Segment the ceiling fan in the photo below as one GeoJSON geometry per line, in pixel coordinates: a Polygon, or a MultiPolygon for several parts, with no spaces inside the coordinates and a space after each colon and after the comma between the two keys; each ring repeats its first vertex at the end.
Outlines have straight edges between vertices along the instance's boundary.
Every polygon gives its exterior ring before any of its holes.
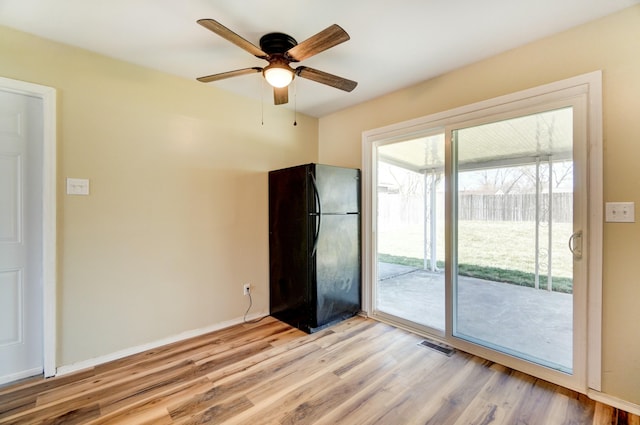
{"type": "Polygon", "coordinates": [[[200,77],[196,80],[206,83],[243,75],[261,72],[269,84],[274,87],[274,103],[278,105],[288,103],[288,86],[296,75],[304,78],[349,92],[357,86],[357,82],[305,66],[299,66],[294,69],[288,65],[292,62],[299,62],[346,41],[350,39],[349,35],[339,26],[335,24],[330,26],[300,43],[289,35],[275,32],[266,34],[260,38],[258,47],[213,19],[199,19],[197,23],[255,56],[269,62],[268,66],[246,68],[200,77]]]}

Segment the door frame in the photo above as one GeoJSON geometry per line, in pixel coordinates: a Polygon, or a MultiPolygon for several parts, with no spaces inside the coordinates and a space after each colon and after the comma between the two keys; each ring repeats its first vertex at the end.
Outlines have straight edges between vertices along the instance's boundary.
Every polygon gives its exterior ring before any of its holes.
{"type": "MultiPolygon", "coordinates": [[[[586,308],[587,346],[584,387],[569,387],[583,393],[601,389],[602,303],[602,242],[603,218],[602,205],[603,201],[602,144],[602,71],[589,73],[476,103],[404,122],[366,131],[362,135],[363,209],[363,310],[370,316],[430,337],[438,337],[408,323],[391,319],[375,312],[375,289],[377,278],[377,270],[375,258],[377,233],[375,213],[377,202],[373,184],[377,181],[376,170],[376,145],[386,140],[405,137],[412,133],[420,133],[439,127],[444,129],[460,121],[484,115],[488,109],[504,108],[508,111],[512,103],[573,89],[585,90],[587,98],[586,112],[587,126],[587,203],[586,232],[589,236],[586,240],[585,251],[588,259],[587,270],[587,304],[586,308]]],[[[538,372],[523,364],[510,364],[506,365],[536,376],[538,372]]],[[[460,341],[444,336],[444,341],[457,347],[460,341]]],[[[556,381],[554,374],[543,373],[542,379],[556,381]]],[[[447,323],[446,328],[451,330],[451,323],[447,323]]],[[[566,382],[555,382],[568,387],[566,382]]],[[[446,291],[451,290],[448,284],[446,291]]],[[[448,314],[446,320],[451,320],[448,314]]]]}
{"type": "Polygon", "coordinates": [[[56,193],[57,183],[57,137],[56,114],[57,100],[55,88],[22,81],[0,77],[0,90],[35,97],[42,100],[43,115],[43,136],[41,140],[43,157],[42,225],[42,259],[43,321],[42,325],[43,339],[43,368],[45,377],[50,377],[56,375],[57,307],[57,221],[56,217],[57,201],[56,193]]]}

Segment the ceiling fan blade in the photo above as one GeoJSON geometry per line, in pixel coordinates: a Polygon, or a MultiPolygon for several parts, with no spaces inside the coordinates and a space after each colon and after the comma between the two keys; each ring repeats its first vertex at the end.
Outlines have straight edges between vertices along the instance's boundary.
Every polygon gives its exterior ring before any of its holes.
{"type": "Polygon", "coordinates": [[[307,39],[288,50],[285,55],[290,61],[297,62],[301,61],[339,44],[344,42],[350,39],[348,33],[338,25],[334,24],[313,36],[307,39]]]}
{"type": "Polygon", "coordinates": [[[231,71],[210,75],[197,78],[198,81],[206,83],[220,80],[234,77],[249,74],[260,72],[263,70],[259,67],[253,67],[251,68],[247,68],[231,71]]]}
{"type": "Polygon", "coordinates": [[[274,87],[274,103],[275,105],[279,105],[288,103],[288,86],[287,86],[280,88],[274,87]]]}
{"type": "Polygon", "coordinates": [[[199,19],[197,23],[243,49],[255,56],[259,58],[265,59],[269,56],[258,47],[213,19],[199,19]]]}
{"type": "Polygon", "coordinates": [[[345,91],[350,92],[357,86],[357,82],[350,80],[315,69],[303,66],[296,67],[295,74],[303,78],[334,87],[345,91]]]}

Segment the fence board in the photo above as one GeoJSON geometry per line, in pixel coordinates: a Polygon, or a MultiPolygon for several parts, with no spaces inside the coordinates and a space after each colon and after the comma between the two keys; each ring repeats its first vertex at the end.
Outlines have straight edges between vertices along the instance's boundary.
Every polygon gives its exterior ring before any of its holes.
{"type": "MultiPolygon", "coordinates": [[[[536,221],[536,194],[461,194],[459,198],[458,215],[458,220],[503,221],[536,221]]],[[[552,212],[553,222],[572,223],[573,210],[572,206],[573,198],[573,193],[554,193],[552,197],[553,207],[552,212]]],[[[541,211],[541,221],[547,221],[549,207],[549,194],[542,194],[541,211]]]]}

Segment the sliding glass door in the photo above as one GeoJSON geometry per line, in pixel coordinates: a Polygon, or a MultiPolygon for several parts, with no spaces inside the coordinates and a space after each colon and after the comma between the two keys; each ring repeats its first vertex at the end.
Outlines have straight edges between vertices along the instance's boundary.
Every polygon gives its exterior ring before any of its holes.
{"type": "Polygon", "coordinates": [[[415,323],[442,334],[445,330],[444,217],[444,133],[415,135],[408,140],[394,141],[379,146],[377,150],[377,265],[376,310],[409,323],[415,323]]]}
{"type": "Polygon", "coordinates": [[[453,278],[454,305],[453,336],[501,352],[568,373],[573,371],[573,312],[574,258],[568,243],[574,232],[574,216],[573,107],[566,107],[481,123],[452,131],[454,199],[453,278]]]}
{"type": "MultiPolygon", "coordinates": [[[[590,225],[587,221],[589,163],[587,159],[589,101],[586,86],[569,86],[539,95],[529,93],[510,101],[456,111],[383,131],[377,130],[364,139],[365,156],[371,162],[365,169],[365,204],[370,209],[365,215],[365,272],[370,286],[365,287],[365,307],[369,315],[428,335],[460,349],[582,392],[587,386],[587,294],[590,290],[596,303],[599,292],[588,288],[587,260],[590,247],[598,247],[597,232],[587,232],[599,222],[592,207],[590,225]]],[[[599,363],[590,373],[598,377],[599,363]]],[[[597,335],[591,335],[589,340],[598,342],[597,335]]],[[[597,277],[597,266],[590,274],[597,277]]]]}

